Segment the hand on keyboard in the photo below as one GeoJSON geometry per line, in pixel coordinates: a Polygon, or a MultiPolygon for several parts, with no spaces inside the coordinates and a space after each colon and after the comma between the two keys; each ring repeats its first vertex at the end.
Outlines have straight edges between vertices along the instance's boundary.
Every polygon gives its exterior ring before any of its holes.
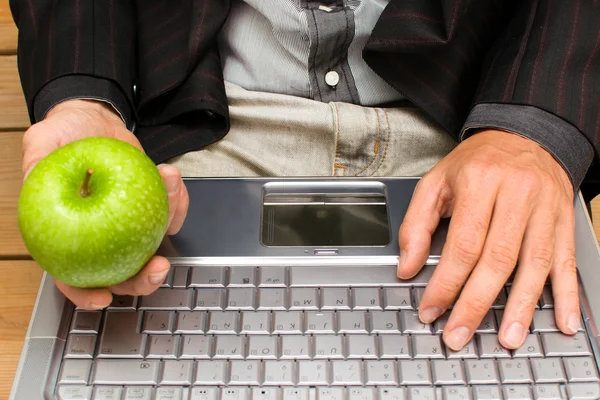
{"type": "Polygon", "coordinates": [[[499,333],[499,341],[507,348],[516,349],[525,341],[536,303],[539,298],[548,275],[552,278],[557,325],[564,334],[575,334],[580,324],[575,260],[573,186],[563,168],[552,156],[533,141],[507,132],[485,131],[476,134],[462,143],[426,175],[418,185],[400,231],[400,259],[398,275],[401,279],[411,277],[423,266],[429,253],[431,237],[441,218],[452,216],[447,240],[438,266],[421,300],[420,317],[424,323],[431,323],[457,301],[444,330],[444,339],[448,347],[458,351],[468,342],[519,262],[499,333]]]}
{"type": "MultiPolygon", "coordinates": [[[[43,121],[35,124],[25,133],[23,140],[23,171],[25,177],[40,160],[56,149],[73,141],[94,136],[108,136],[124,141],[142,149],[141,145],[135,136],[127,130],[121,118],[107,105],[100,102],[74,100],[62,103],[52,109],[43,121]]],[[[100,309],[109,305],[113,299],[111,294],[146,295],[155,291],[163,281],[169,271],[169,262],[164,257],[154,257],[136,276],[125,282],[107,289],[82,289],[69,286],[61,282],[55,281],[58,288],[76,305],[84,309],[100,309]]],[[[187,191],[176,168],[165,165],[160,171],[169,193],[169,206],[170,210],[168,234],[174,234],[180,229],[187,213],[189,199],[187,191]]]]}

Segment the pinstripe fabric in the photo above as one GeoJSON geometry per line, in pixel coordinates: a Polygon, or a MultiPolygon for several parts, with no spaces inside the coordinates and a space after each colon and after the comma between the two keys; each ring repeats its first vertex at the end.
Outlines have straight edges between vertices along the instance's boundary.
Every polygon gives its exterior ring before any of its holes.
{"type": "MultiPolygon", "coordinates": [[[[381,16],[363,53],[368,65],[386,81],[430,115],[457,139],[471,109],[478,104],[528,105],[556,116],[574,129],[568,134],[583,134],[600,154],[600,0],[391,0],[381,16]]],[[[227,106],[215,37],[227,16],[229,3],[222,0],[11,0],[11,6],[20,30],[19,68],[31,116],[36,93],[50,81],[64,75],[84,74],[114,83],[136,112],[139,126],[137,133],[149,154],[158,162],[220,139],[228,129],[227,106]],[[132,86],[137,80],[138,97],[133,99],[132,86]]],[[[596,192],[600,186],[593,181],[599,170],[595,162],[586,179],[596,192]]]]}

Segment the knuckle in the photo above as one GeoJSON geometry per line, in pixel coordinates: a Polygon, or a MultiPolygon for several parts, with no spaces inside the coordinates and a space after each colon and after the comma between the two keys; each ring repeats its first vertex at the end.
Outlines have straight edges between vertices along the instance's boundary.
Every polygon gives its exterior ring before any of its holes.
{"type": "Polygon", "coordinates": [[[468,315],[475,317],[482,316],[488,312],[490,305],[483,299],[479,297],[475,297],[468,300],[465,305],[466,311],[468,315]]]}
{"type": "Polygon", "coordinates": [[[440,298],[445,301],[450,301],[454,300],[457,295],[460,291],[462,287],[461,283],[455,280],[447,279],[442,279],[437,282],[435,293],[436,298],[440,298]]]}
{"type": "Polygon", "coordinates": [[[532,253],[530,263],[531,263],[531,267],[542,272],[547,273],[550,269],[554,254],[552,249],[544,246],[540,246],[535,249],[532,253]]]}
{"type": "Polygon", "coordinates": [[[507,275],[511,273],[515,266],[517,261],[517,255],[513,247],[507,244],[498,243],[493,245],[487,256],[488,260],[488,267],[498,274],[507,275]]]}
{"type": "Polygon", "coordinates": [[[537,288],[532,287],[527,290],[520,291],[516,299],[521,310],[528,310],[533,311],[538,301],[542,291],[537,288]]]}
{"type": "Polygon", "coordinates": [[[457,259],[464,264],[469,265],[473,265],[479,260],[480,254],[480,247],[479,242],[474,234],[467,233],[459,236],[455,243],[451,246],[450,250],[453,256],[457,259]]]}
{"type": "Polygon", "coordinates": [[[558,265],[558,273],[568,275],[576,275],[577,271],[577,264],[576,259],[574,255],[570,255],[569,257],[561,261],[558,265]]]}

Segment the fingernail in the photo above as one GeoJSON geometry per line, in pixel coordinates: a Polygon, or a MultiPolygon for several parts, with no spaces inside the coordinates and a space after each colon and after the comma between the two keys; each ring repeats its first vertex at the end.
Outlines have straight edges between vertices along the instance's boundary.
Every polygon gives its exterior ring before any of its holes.
{"type": "Polygon", "coordinates": [[[89,305],[89,309],[92,310],[100,310],[105,308],[109,306],[109,304],[104,305],[100,305],[91,303],[89,305]]]}
{"type": "Polygon", "coordinates": [[[441,308],[437,307],[430,307],[423,310],[420,314],[420,319],[422,323],[426,324],[430,324],[434,322],[443,312],[441,308]]]}
{"type": "Polygon", "coordinates": [[[150,284],[155,285],[163,282],[168,274],[168,270],[165,271],[149,275],[148,278],[150,284]]]}
{"type": "Polygon", "coordinates": [[[577,332],[580,326],[580,320],[579,315],[575,313],[571,313],[568,318],[567,323],[567,327],[573,334],[577,332]]]}
{"type": "Polygon", "coordinates": [[[461,350],[467,343],[471,335],[469,330],[467,327],[461,326],[462,327],[455,328],[447,337],[446,341],[446,345],[452,349],[452,350],[457,351],[461,350]]]}
{"type": "Polygon", "coordinates": [[[175,177],[169,177],[166,181],[165,183],[168,194],[170,195],[174,194],[178,192],[179,188],[180,179],[175,177]]]}
{"type": "Polygon", "coordinates": [[[525,339],[526,332],[524,326],[518,322],[513,322],[506,331],[505,336],[505,340],[508,345],[514,348],[521,346],[525,339]]]}
{"type": "Polygon", "coordinates": [[[399,269],[403,267],[403,263],[404,264],[406,260],[407,254],[406,250],[400,250],[398,265],[398,267],[399,269]]]}

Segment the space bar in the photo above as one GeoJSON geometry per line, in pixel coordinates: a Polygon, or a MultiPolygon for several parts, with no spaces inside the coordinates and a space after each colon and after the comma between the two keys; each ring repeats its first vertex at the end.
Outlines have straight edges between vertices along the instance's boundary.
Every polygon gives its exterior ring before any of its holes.
{"type": "Polygon", "coordinates": [[[324,266],[290,267],[290,286],[295,287],[304,287],[308,286],[321,287],[337,287],[352,286],[356,287],[371,286],[426,286],[433,273],[435,266],[426,266],[413,278],[406,280],[401,280],[396,276],[397,268],[394,264],[387,266],[353,266],[349,267],[337,266],[324,266]]]}

